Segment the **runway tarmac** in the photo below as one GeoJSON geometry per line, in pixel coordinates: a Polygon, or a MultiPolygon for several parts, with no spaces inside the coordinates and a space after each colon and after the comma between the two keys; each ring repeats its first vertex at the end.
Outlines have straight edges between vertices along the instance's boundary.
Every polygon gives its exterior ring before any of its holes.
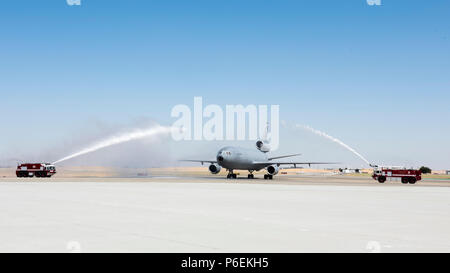
{"type": "Polygon", "coordinates": [[[450,252],[450,183],[443,181],[422,181],[415,185],[404,185],[399,182],[380,184],[369,178],[356,178],[347,176],[311,177],[282,176],[273,181],[240,179],[236,180],[227,180],[220,177],[166,177],[140,178],[76,178],[24,179],[4,178],[0,180],[0,252],[248,252],[450,252]]]}

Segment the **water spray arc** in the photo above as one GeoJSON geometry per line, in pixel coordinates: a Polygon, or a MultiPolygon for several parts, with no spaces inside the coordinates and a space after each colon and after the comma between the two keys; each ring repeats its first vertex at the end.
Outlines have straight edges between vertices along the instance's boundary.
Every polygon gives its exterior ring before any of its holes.
{"type": "Polygon", "coordinates": [[[146,129],[136,129],[130,132],[125,133],[109,137],[70,155],[60,159],[52,163],[55,164],[86,154],[115,145],[123,143],[134,140],[150,137],[160,136],[171,133],[173,129],[172,127],[157,126],[146,129]]]}
{"type": "Polygon", "coordinates": [[[368,160],[355,150],[351,147],[346,144],[340,140],[321,131],[315,129],[309,126],[301,125],[296,124],[295,127],[298,128],[305,130],[306,130],[320,136],[330,140],[340,145],[354,154],[364,161],[367,165],[372,166],[368,160]]]}

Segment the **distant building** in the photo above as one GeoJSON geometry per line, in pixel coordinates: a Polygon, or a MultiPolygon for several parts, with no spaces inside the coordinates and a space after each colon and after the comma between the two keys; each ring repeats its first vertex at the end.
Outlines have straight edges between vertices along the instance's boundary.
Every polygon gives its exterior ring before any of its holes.
{"type": "Polygon", "coordinates": [[[450,175],[450,170],[447,170],[446,173],[448,175],[450,175]]]}

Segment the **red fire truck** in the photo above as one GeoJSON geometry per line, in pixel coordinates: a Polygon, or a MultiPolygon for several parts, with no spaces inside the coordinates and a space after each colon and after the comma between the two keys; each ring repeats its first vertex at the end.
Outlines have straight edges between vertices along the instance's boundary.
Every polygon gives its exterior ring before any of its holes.
{"type": "Polygon", "coordinates": [[[401,167],[378,167],[374,169],[373,178],[373,179],[378,180],[379,183],[384,183],[388,178],[392,178],[399,179],[404,184],[414,184],[422,179],[422,174],[420,170],[410,169],[405,168],[401,167]]]}
{"type": "Polygon", "coordinates": [[[16,176],[19,177],[50,177],[55,174],[56,174],[56,170],[54,165],[49,163],[24,163],[19,165],[18,164],[16,171],[16,176]]]}

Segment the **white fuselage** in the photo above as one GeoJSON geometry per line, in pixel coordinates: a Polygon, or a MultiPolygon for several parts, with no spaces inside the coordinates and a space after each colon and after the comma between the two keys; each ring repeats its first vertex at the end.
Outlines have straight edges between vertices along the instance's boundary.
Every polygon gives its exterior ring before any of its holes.
{"type": "Polygon", "coordinates": [[[264,168],[266,165],[261,163],[269,161],[266,154],[256,149],[249,149],[238,147],[225,147],[220,149],[216,157],[217,161],[220,166],[229,170],[241,170],[258,171],[264,168]]]}

